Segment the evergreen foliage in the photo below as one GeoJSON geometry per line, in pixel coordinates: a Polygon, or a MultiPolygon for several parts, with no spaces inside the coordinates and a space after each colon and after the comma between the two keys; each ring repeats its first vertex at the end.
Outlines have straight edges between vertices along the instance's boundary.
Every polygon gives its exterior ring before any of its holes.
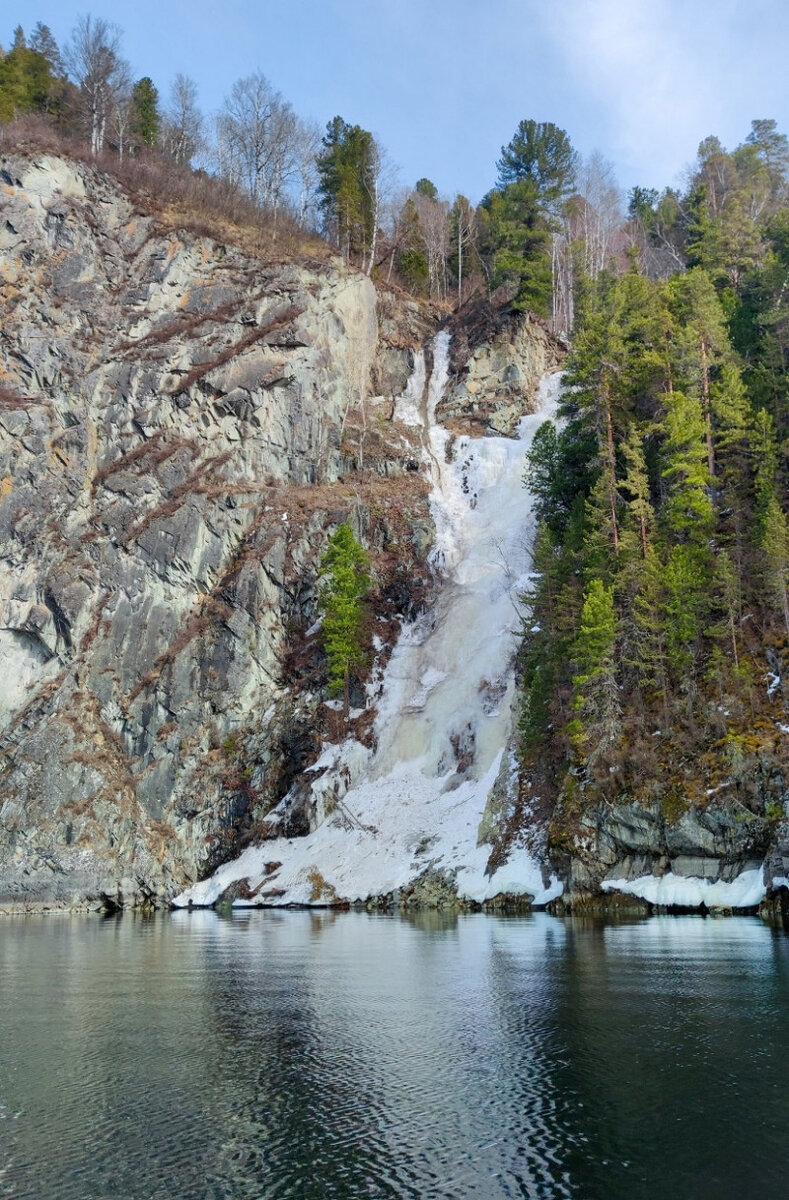
{"type": "Polygon", "coordinates": [[[158,102],[158,91],[149,76],[145,76],[136,82],[132,90],[132,135],[138,144],[151,147],[157,144],[159,138],[161,123],[158,102]]]}
{"type": "Polygon", "coordinates": [[[319,595],[319,609],[322,614],[322,636],[328,662],[329,691],[332,696],[343,696],[345,717],[348,716],[350,704],[350,683],[353,672],[361,665],[364,610],[362,601],[371,584],[368,555],[355,539],[352,529],[344,522],[330,538],[320,564],[321,580],[319,595]]]}
{"type": "Polygon", "coordinates": [[[57,117],[60,112],[65,82],[63,78],[63,66],[57,46],[48,28],[39,23],[35,29],[29,46],[21,25],[16,29],[11,50],[0,58],[0,124],[31,112],[37,112],[57,117]]]}
{"type": "MultiPolygon", "coordinates": [[[[688,769],[717,786],[727,770],[726,745],[781,720],[780,701],[758,685],[770,672],[789,670],[789,522],[785,508],[789,422],[789,315],[783,312],[789,261],[786,145],[772,123],[754,123],[752,137],[732,155],[710,138],[700,148],[698,169],[686,197],[635,188],[629,203],[632,226],[647,233],[652,249],[670,244],[674,274],[645,247],[622,275],[602,274],[587,286],[565,371],[559,426],[543,426],[532,441],[526,478],[540,518],[521,660],[523,674],[522,751],[532,770],[550,765],[549,786],[567,814],[583,804],[634,794],[662,795],[674,779],[687,792],[688,769]]],[[[762,732],[751,738],[773,753],[762,732]]]]}
{"type": "Polygon", "coordinates": [[[374,142],[372,134],[357,125],[350,125],[337,115],[328,124],[322,143],[323,149],[317,159],[320,201],[328,227],[332,232],[346,259],[362,255],[371,238],[374,216],[374,142]]]}

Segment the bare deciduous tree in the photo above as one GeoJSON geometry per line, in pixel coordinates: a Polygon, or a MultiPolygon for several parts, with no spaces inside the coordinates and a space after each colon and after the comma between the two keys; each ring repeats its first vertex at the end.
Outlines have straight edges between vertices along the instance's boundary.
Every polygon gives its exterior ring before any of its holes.
{"type": "Polygon", "coordinates": [[[366,262],[362,267],[369,276],[376,263],[376,256],[381,226],[388,205],[388,201],[395,186],[396,169],[387,152],[374,137],[371,142],[370,166],[369,175],[365,177],[365,186],[369,189],[371,202],[371,216],[370,243],[366,253],[366,262]]]}
{"type": "Polygon", "coordinates": [[[296,172],[298,159],[298,120],[290,105],[271,86],[263,75],[258,72],[235,83],[217,120],[217,137],[220,172],[245,188],[256,202],[267,205],[276,212],[282,201],[287,187],[296,172]]]}
{"type": "Polygon", "coordinates": [[[609,262],[614,251],[616,237],[623,224],[621,194],[615,180],[613,165],[595,151],[584,164],[579,174],[579,196],[575,207],[574,236],[581,239],[584,249],[584,268],[591,279],[596,279],[609,262]]]}
{"type": "Polygon", "coordinates": [[[467,253],[474,244],[476,223],[476,214],[475,210],[466,197],[458,194],[452,209],[452,215],[454,222],[454,249],[456,257],[457,295],[457,308],[462,307],[463,295],[464,271],[468,274],[465,260],[467,253]]]}
{"type": "Polygon", "coordinates": [[[84,120],[89,132],[91,151],[94,155],[100,153],[104,146],[108,124],[112,120],[113,107],[129,78],[129,68],[120,55],[121,34],[118,27],[100,18],[85,16],[79,18],[64,52],[64,58],[67,68],[79,87],[84,120]]]}
{"type": "Polygon", "coordinates": [[[318,184],[319,180],[316,161],[321,149],[322,131],[316,122],[298,121],[295,143],[296,163],[296,184],[298,191],[296,198],[296,210],[299,223],[304,227],[318,227],[318,184]]]}
{"type": "Polygon", "coordinates": [[[172,85],[168,104],[164,114],[161,137],[162,148],[179,164],[189,164],[204,146],[204,120],[197,103],[197,89],[195,83],[188,77],[178,72],[172,85]]]}
{"type": "Polygon", "coordinates": [[[413,200],[417,211],[428,269],[429,288],[431,299],[442,299],[446,297],[446,270],[449,245],[449,215],[447,203],[439,199],[435,199],[418,191],[413,194],[413,200]]]}

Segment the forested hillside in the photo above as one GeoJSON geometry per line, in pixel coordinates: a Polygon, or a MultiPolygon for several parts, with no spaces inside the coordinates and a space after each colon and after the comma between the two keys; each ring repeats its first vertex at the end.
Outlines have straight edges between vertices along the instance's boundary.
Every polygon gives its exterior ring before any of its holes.
{"type": "MultiPolygon", "coordinates": [[[[441,324],[453,330],[452,394],[442,400],[453,433],[508,432],[535,397],[534,365],[544,372],[567,350],[560,419],[536,436],[526,479],[537,499],[539,523],[521,652],[521,795],[497,854],[542,820],[555,861],[584,852],[597,862],[580,884],[593,888],[632,851],[629,874],[675,870],[729,880],[781,847],[772,876],[789,879],[789,846],[785,834],[789,636],[789,142],[772,119],[755,119],[743,143],[729,152],[714,135],[703,140],[681,186],[620,192],[611,166],[598,152],[582,159],[566,131],[551,122],[522,119],[491,169],[491,188],[476,204],[463,195],[443,196],[427,176],[405,187],[382,145],[352,114],[331,116],[323,128],[301,118],[260,71],[231,83],[221,109],[210,117],[200,110],[198,84],[178,74],[166,99],[148,75],[136,78],[123,56],[121,30],[89,15],[80,19],[62,48],[41,22],[28,34],[18,25],[0,59],[0,149],[9,158],[49,151],[79,163],[75,195],[101,195],[113,175],[135,220],[118,234],[132,263],[138,220],[151,223],[139,253],[160,238],[192,246],[204,238],[240,251],[250,280],[261,269],[329,272],[364,296],[366,363],[351,367],[335,398],[338,446],[358,434],[358,453],[343,457],[344,471],[370,476],[370,443],[380,437],[380,463],[389,463],[385,419],[368,425],[367,405],[393,404],[421,347],[441,324]],[[604,866],[599,838],[622,805],[629,814],[617,831],[604,866]],[[657,831],[650,842],[638,822],[647,811],[657,831]],[[480,375],[472,377],[474,346],[483,346],[480,375]],[[538,354],[514,346],[519,339],[540,344],[538,354]]],[[[35,371],[16,351],[7,320],[0,334],[5,402],[24,410],[35,371]]],[[[233,349],[213,350],[208,369],[198,355],[180,386],[203,404],[202,378],[254,345],[263,333],[240,331],[233,349]]],[[[184,336],[204,324],[198,299],[193,323],[145,333],[180,352],[184,336]]],[[[333,370],[338,347],[317,316],[311,336],[333,370]]],[[[88,200],[75,218],[85,246],[102,226],[88,200]]],[[[5,205],[29,192],[27,167],[8,177],[5,205]]],[[[58,225],[34,230],[66,256],[74,250],[58,225]]],[[[25,263],[13,221],[0,239],[15,262],[25,263]]],[[[323,456],[325,380],[313,394],[323,456]]],[[[320,482],[326,463],[300,467],[299,486],[320,482]]],[[[57,167],[43,169],[56,222],[57,167]]],[[[94,270],[95,247],[81,259],[75,287],[94,270]]],[[[291,386],[276,373],[251,388],[291,386]]],[[[235,297],[222,293],[216,312],[224,320],[235,297]]],[[[340,680],[347,710],[351,683],[346,663],[340,680]]],[[[301,421],[301,391],[285,396],[301,421]]],[[[354,663],[357,692],[366,668],[354,663]]],[[[134,309],[128,296],[119,328],[134,309]]],[[[311,598],[299,619],[314,618],[311,598]]],[[[163,509],[175,500],[163,485],[163,509]]]]}
{"type": "Polygon", "coordinates": [[[553,825],[556,838],[565,837],[582,811],[600,800],[659,800],[665,817],[676,820],[688,806],[731,801],[774,822],[782,818],[787,739],[789,532],[787,524],[787,285],[789,281],[789,146],[772,121],[755,121],[745,144],[728,154],[714,137],[705,141],[684,194],[633,192],[630,211],[633,240],[624,272],[603,271],[593,286],[580,286],[573,349],[567,361],[561,425],[542,427],[530,457],[529,481],[539,497],[541,524],[535,554],[536,573],[524,649],[523,751],[526,764],[561,803],[553,825]]]}

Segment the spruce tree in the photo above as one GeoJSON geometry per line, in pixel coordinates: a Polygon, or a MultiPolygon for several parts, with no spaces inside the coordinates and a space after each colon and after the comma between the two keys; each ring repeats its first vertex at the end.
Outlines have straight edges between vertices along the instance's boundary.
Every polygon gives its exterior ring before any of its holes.
{"type": "Polygon", "coordinates": [[[368,573],[369,557],[356,540],[348,523],[343,523],[330,538],[320,564],[321,580],[319,592],[319,609],[323,616],[322,635],[328,661],[329,691],[332,696],[343,696],[343,712],[347,720],[350,707],[350,684],[352,673],[359,665],[362,657],[362,638],[364,613],[362,601],[372,582],[368,573]]]}

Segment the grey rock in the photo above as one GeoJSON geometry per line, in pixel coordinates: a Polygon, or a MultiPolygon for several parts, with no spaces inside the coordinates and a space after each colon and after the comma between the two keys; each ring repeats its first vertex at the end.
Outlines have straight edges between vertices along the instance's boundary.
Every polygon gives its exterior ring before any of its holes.
{"type": "MultiPolygon", "coordinates": [[[[425,561],[433,536],[424,472],[408,430],[393,426],[394,397],[404,389],[416,350],[431,338],[444,314],[376,289],[367,277],[339,262],[264,264],[233,246],[155,224],[100,170],[52,157],[2,159],[5,232],[0,231],[0,256],[7,302],[0,352],[0,654],[0,908],[101,907],[162,903],[238,851],[246,839],[266,836],[270,812],[319,752],[323,722],[316,640],[307,633],[316,618],[316,573],[329,529],[345,518],[390,567],[381,587],[382,632],[392,640],[403,616],[429,596],[431,576],[425,561]]],[[[509,319],[492,348],[479,337],[449,409],[476,430],[508,430],[533,399],[535,379],[556,352],[527,318],[509,319]]],[[[425,880],[423,894],[449,904],[453,881],[425,880]]],[[[287,832],[304,832],[313,816],[294,807],[287,832]]]]}

